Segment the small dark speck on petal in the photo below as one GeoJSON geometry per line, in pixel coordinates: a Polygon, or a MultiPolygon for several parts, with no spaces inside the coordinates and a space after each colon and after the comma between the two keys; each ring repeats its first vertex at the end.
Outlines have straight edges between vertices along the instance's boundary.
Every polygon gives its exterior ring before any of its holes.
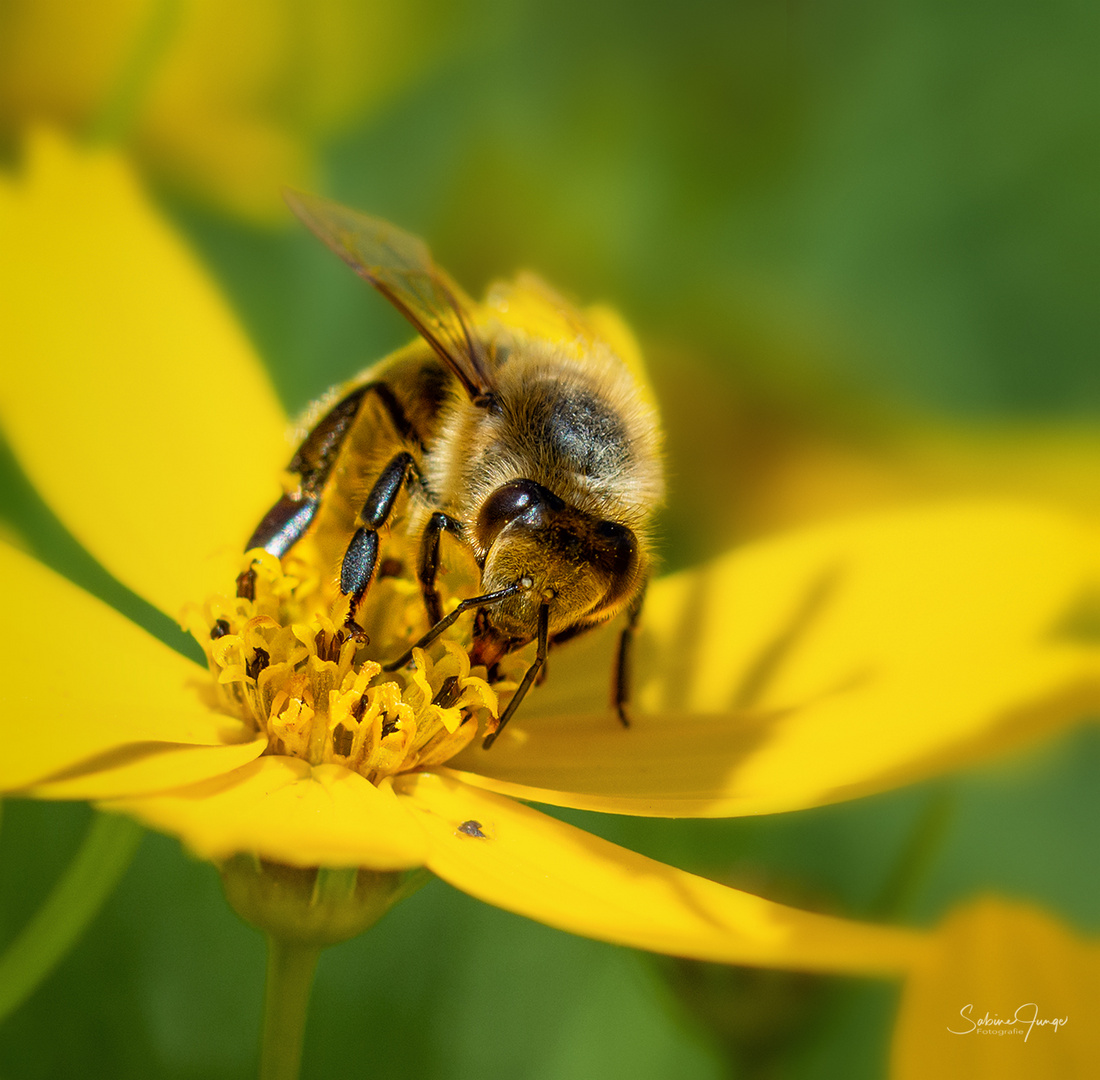
{"type": "Polygon", "coordinates": [[[472,837],[486,839],[486,835],[482,830],[481,823],[475,820],[468,820],[459,825],[456,832],[472,837]]]}

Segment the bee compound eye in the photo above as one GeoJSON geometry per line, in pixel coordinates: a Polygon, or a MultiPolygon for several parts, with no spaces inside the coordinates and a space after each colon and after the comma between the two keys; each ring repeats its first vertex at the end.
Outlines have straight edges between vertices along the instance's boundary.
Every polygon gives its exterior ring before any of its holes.
{"type": "Polygon", "coordinates": [[[505,526],[522,519],[524,523],[534,528],[545,523],[546,513],[563,505],[560,500],[545,488],[531,480],[522,479],[509,482],[496,489],[485,502],[478,517],[478,528],[479,536],[486,548],[490,547],[505,526]]]}
{"type": "Polygon", "coordinates": [[[597,523],[594,531],[600,555],[600,561],[613,576],[625,572],[635,558],[637,550],[637,542],[634,532],[627,527],[612,521],[603,520],[597,523]]]}

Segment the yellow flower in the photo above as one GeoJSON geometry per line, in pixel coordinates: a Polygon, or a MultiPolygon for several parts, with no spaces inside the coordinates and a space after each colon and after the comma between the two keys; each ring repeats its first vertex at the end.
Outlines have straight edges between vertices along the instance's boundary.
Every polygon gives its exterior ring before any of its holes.
{"type": "Polygon", "coordinates": [[[1100,942],[1080,938],[1040,909],[991,897],[980,899],[951,912],[934,934],[928,949],[906,982],[894,1036],[892,1080],[923,1080],[927,1077],[966,1077],[975,1080],[1041,1080],[1093,1076],[1100,1056],[1100,1029],[1094,1019],[1100,999],[1100,942]]]}
{"type": "MultiPolygon", "coordinates": [[[[623,731],[605,706],[614,632],[594,633],[553,655],[553,673],[489,753],[472,744],[450,761],[424,760],[408,771],[361,766],[343,735],[321,755],[291,753],[301,706],[262,701],[278,732],[224,707],[206,671],[13,547],[0,549],[8,596],[0,790],[29,797],[97,800],[180,837],[198,855],[219,860],[244,851],[287,866],[358,866],[390,871],[422,865],[473,896],[571,931],[649,949],[723,961],[836,971],[901,972],[920,958],[922,938],[911,931],[853,924],[784,907],[633,854],[514,800],[652,816],[721,816],[806,808],[906,783],[1070,722],[1100,700],[1100,654],[1072,628],[1097,581],[1095,530],[1058,513],[1022,505],[962,503],[852,521],[751,546],[700,569],[667,577],[652,588],[637,656],[636,723],[623,731]]],[[[168,613],[224,591],[240,569],[239,543],[269,504],[286,449],[282,414],[245,339],[186,249],[146,202],[126,167],[113,154],[80,154],[43,135],[31,145],[25,176],[0,183],[0,249],[5,252],[0,354],[18,361],[0,389],[0,418],[24,469],[73,534],[122,582],[168,613]]],[[[265,612],[250,611],[230,632],[222,669],[258,701],[264,692],[249,664],[265,612]]],[[[287,661],[342,665],[316,634],[281,638],[287,661]]],[[[357,671],[337,671],[340,693],[364,695],[357,671]]],[[[231,600],[201,609],[208,622],[239,614],[231,600]]],[[[270,566],[269,588],[286,586],[270,566]]]]}
{"type": "Polygon", "coordinates": [[[359,0],[322,0],[305,8],[291,0],[255,0],[226,4],[202,0],[111,0],[91,6],[63,0],[14,0],[0,8],[0,133],[18,134],[29,121],[63,123],[78,132],[123,139],[138,161],[160,180],[252,218],[283,220],[278,191],[287,182],[309,187],[318,145],[325,136],[389,97],[424,68],[438,52],[446,22],[444,9],[428,0],[400,4],[364,3],[359,0]]]}

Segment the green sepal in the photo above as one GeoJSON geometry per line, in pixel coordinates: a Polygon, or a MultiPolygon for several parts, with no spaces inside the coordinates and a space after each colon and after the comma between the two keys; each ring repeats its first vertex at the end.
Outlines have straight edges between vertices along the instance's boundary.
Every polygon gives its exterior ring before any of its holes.
{"type": "Polygon", "coordinates": [[[265,861],[246,855],[237,855],[221,866],[222,880],[229,903],[241,917],[271,937],[284,942],[317,947],[329,946],[355,937],[372,926],[397,902],[418,889],[428,879],[427,871],[376,871],[360,868],[298,868],[265,861]]]}

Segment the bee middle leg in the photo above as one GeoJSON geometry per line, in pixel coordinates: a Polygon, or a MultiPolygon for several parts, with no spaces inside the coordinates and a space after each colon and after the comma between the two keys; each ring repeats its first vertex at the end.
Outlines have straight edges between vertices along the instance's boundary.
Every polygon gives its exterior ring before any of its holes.
{"type": "Polygon", "coordinates": [[[435,584],[439,565],[440,543],[441,537],[444,532],[460,537],[462,533],[462,524],[442,512],[438,511],[431,515],[422,537],[418,557],[417,576],[428,617],[429,625],[434,626],[443,618],[441,598],[435,584]]]}
{"type": "Polygon", "coordinates": [[[370,492],[359,515],[362,524],[356,530],[346,550],[341,564],[340,581],[341,594],[351,597],[344,628],[357,636],[363,633],[355,619],[377,570],[379,549],[379,529],[385,525],[391,515],[399,493],[405,484],[420,480],[419,470],[412,454],[405,451],[396,455],[383,470],[370,492]]]}

